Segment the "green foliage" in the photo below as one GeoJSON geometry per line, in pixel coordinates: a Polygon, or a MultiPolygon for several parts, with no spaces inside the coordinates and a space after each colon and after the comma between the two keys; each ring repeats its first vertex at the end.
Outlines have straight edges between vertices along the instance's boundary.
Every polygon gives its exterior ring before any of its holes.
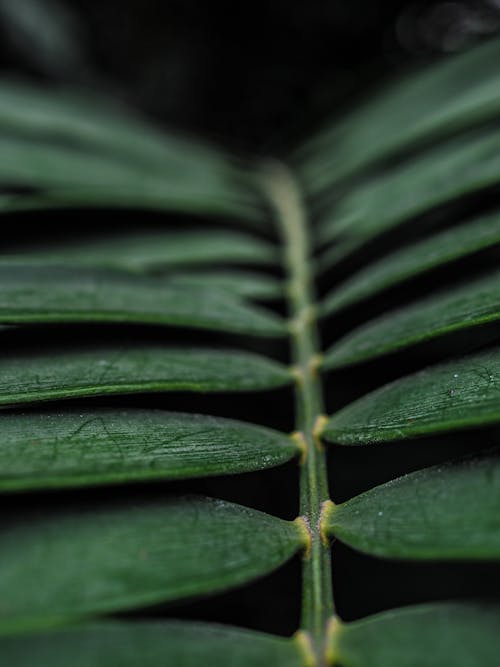
{"type": "Polygon", "coordinates": [[[303,538],[300,528],[294,524],[248,508],[209,498],[183,497],[168,501],[87,507],[63,508],[41,515],[36,510],[5,517],[0,537],[1,597],[9,602],[0,615],[0,633],[52,625],[93,614],[131,608],[167,600],[173,600],[225,589],[264,574],[284,563],[302,546],[303,538]]]}
{"type": "Polygon", "coordinates": [[[379,558],[435,561],[500,559],[500,461],[492,451],[414,472],[333,505],[327,479],[328,443],[362,446],[500,423],[499,353],[496,347],[469,353],[483,342],[484,325],[499,322],[500,279],[486,258],[484,275],[475,276],[476,263],[500,248],[499,212],[483,213],[480,195],[500,182],[499,133],[493,121],[500,110],[498,65],[500,42],[494,41],[406,80],[324,130],[293,152],[290,169],[279,164],[244,161],[196,141],[159,132],[129,112],[92,98],[4,83],[0,85],[0,212],[42,212],[99,207],[136,210],[136,231],[98,236],[80,229],[80,238],[36,241],[2,249],[0,260],[0,317],[3,346],[0,361],[0,489],[9,500],[0,529],[0,656],[21,667],[119,667],[173,665],[400,667],[493,667],[498,663],[500,607],[456,603],[415,606],[348,623],[337,617],[332,595],[330,553],[332,539],[379,558]],[[105,619],[107,615],[224,591],[272,572],[301,551],[303,566],[302,618],[296,636],[288,639],[234,628],[188,622],[105,619]],[[300,515],[292,521],[220,499],[183,495],[169,481],[254,472],[296,459],[300,469],[300,515]],[[290,434],[239,419],[120,402],[125,394],[185,394],[226,392],[228,413],[232,396],[294,386],[296,433],[290,434]],[[369,375],[374,388],[326,418],[326,395],[343,397],[330,372],[396,353],[401,354],[402,370],[388,363],[390,382],[369,375]],[[94,496],[93,486],[162,480],[169,497],[94,496]],[[414,356],[416,343],[447,341],[452,331],[469,337],[458,341],[459,357],[429,363],[426,350],[414,356]],[[351,309],[358,318],[343,337],[328,335],[339,313],[351,309]],[[332,273],[347,259],[356,259],[354,272],[333,285],[332,273]],[[159,212],[155,232],[143,229],[139,209],[159,212]],[[55,501],[37,506],[33,490],[53,490],[55,501]],[[173,229],[169,212],[185,218],[186,229],[173,229]],[[440,274],[448,278],[441,286],[418,282],[440,274]],[[476,204],[457,216],[465,197],[475,196],[476,204]],[[379,306],[388,291],[395,296],[396,307],[379,306]],[[277,313],[272,304],[286,301],[288,318],[277,313]],[[90,400],[115,395],[112,407],[90,400]],[[65,487],[85,487],[75,499],[65,487]],[[327,288],[316,296],[316,278],[327,288]],[[367,304],[379,315],[364,313],[367,304]]]}
{"type": "Polygon", "coordinates": [[[245,333],[264,336],[284,336],[286,332],[285,324],[274,314],[244,302],[221,290],[169,284],[118,272],[107,273],[96,270],[82,268],[78,270],[62,267],[7,264],[0,266],[0,322],[9,324],[32,323],[110,322],[180,326],[245,333]]]}
{"type": "Polygon", "coordinates": [[[491,607],[475,605],[434,604],[424,605],[378,614],[368,619],[343,626],[332,644],[333,653],[341,659],[343,667],[386,667],[391,664],[400,667],[432,667],[449,664],[458,667],[468,667],[472,665],[494,665],[498,658],[499,641],[497,637],[498,611],[491,607]]]}
{"type": "Polygon", "coordinates": [[[97,408],[91,410],[78,410],[31,412],[0,415],[0,429],[2,433],[2,447],[0,451],[0,490],[11,491],[25,489],[104,484],[125,481],[155,479],[180,479],[251,471],[279,465],[300,454],[300,450],[295,440],[277,431],[253,424],[209,416],[156,410],[116,410],[97,408]]]}
{"type": "Polygon", "coordinates": [[[332,416],[325,428],[323,435],[329,441],[347,445],[366,444],[408,438],[498,422],[500,418],[499,350],[494,348],[485,352],[429,367],[412,375],[395,380],[353,402],[332,416]]]}
{"type": "Polygon", "coordinates": [[[474,327],[498,320],[500,316],[500,296],[498,289],[500,273],[496,271],[483,278],[438,293],[427,299],[415,302],[410,305],[381,317],[358,328],[336,343],[325,355],[325,367],[332,368],[347,365],[386,354],[457,331],[474,327]]]}
{"type": "Polygon", "coordinates": [[[65,243],[58,243],[57,247],[49,246],[45,248],[39,244],[32,248],[20,248],[21,254],[17,256],[6,254],[4,259],[47,266],[50,262],[56,265],[78,265],[102,268],[122,269],[136,272],[157,273],[174,268],[203,266],[226,262],[241,265],[252,264],[273,266],[279,260],[279,255],[274,246],[252,235],[234,231],[209,229],[184,232],[169,232],[116,234],[108,237],[84,238],[65,243]]]}
{"type": "Polygon", "coordinates": [[[307,189],[315,194],[330,190],[332,182],[338,182],[350,176],[355,177],[366,168],[391,156],[400,155],[450,136],[459,131],[497,117],[500,104],[496,63],[500,53],[499,41],[492,41],[479,49],[451,59],[440,66],[407,77],[388,90],[383,91],[337,123],[328,125],[297,152],[300,156],[299,168],[306,181],[307,189]]]}
{"type": "Polygon", "coordinates": [[[319,237],[324,243],[341,237],[339,248],[333,250],[339,258],[381,234],[389,231],[411,219],[458,198],[498,183],[499,163],[500,131],[491,131],[484,134],[460,137],[436,146],[401,166],[395,172],[383,173],[376,178],[362,183],[346,194],[333,210],[327,209],[322,215],[319,237]]]}
{"type": "Polygon", "coordinates": [[[331,507],[325,518],[325,531],[362,551],[384,557],[441,560],[464,559],[492,559],[500,557],[500,518],[498,511],[500,500],[500,461],[497,457],[485,457],[478,460],[471,460],[423,469],[374,488],[336,507],[331,507]]]}
{"type": "Polygon", "coordinates": [[[186,623],[172,621],[162,622],[121,623],[108,621],[97,624],[87,624],[76,627],[71,626],[60,630],[21,636],[0,637],[0,648],[2,656],[11,664],[27,667],[33,664],[35,654],[38,667],[66,667],[70,661],[74,667],[155,667],[159,664],[163,664],[167,655],[170,663],[180,667],[198,667],[203,664],[224,667],[260,667],[267,664],[276,667],[300,667],[304,664],[297,642],[269,635],[227,627],[197,623],[186,623]]]}
{"type": "Polygon", "coordinates": [[[114,345],[84,345],[53,349],[52,345],[38,351],[20,352],[14,357],[7,355],[0,359],[0,405],[16,405],[81,396],[93,396],[168,391],[195,391],[199,392],[232,391],[252,391],[272,388],[288,384],[292,381],[291,373],[278,362],[248,352],[227,350],[221,351],[196,348],[173,348],[156,344],[127,346],[118,343],[114,345]]]}
{"type": "Polygon", "coordinates": [[[472,220],[460,225],[454,225],[452,229],[437,233],[429,238],[403,248],[358,271],[326,296],[322,308],[323,315],[328,316],[388,289],[464,258],[472,256],[480,251],[495,247],[500,241],[500,219],[497,212],[476,220],[472,220]]]}

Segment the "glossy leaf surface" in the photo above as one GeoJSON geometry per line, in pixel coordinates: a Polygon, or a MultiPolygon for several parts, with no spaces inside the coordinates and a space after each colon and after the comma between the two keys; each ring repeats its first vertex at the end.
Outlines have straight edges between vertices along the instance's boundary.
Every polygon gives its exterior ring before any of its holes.
{"type": "Polygon", "coordinates": [[[429,238],[393,253],[359,271],[326,296],[322,308],[323,315],[329,315],[387,289],[449,263],[488,248],[496,246],[500,243],[500,216],[496,213],[480,219],[471,221],[434,235],[429,238]]]}
{"type": "Polygon", "coordinates": [[[284,286],[278,279],[273,276],[257,272],[229,270],[213,271],[177,272],[165,278],[166,282],[175,285],[197,289],[202,288],[226,292],[237,297],[262,300],[283,298],[284,292],[284,286]]]}
{"type": "Polygon", "coordinates": [[[329,441],[347,445],[361,445],[426,435],[469,427],[490,424],[500,421],[500,351],[496,348],[484,352],[430,367],[392,382],[364,396],[343,408],[331,417],[322,434],[329,441]]]}
{"type": "Polygon", "coordinates": [[[328,515],[326,528],[327,532],[356,549],[372,555],[393,558],[435,560],[464,559],[495,559],[500,557],[500,457],[490,456],[442,465],[417,471],[371,489],[333,508],[328,515]]]}
{"type": "Polygon", "coordinates": [[[500,107],[499,74],[495,64],[500,56],[500,42],[498,39],[466,53],[445,60],[416,74],[401,79],[361,105],[342,120],[323,129],[300,150],[299,166],[309,191],[315,194],[373,161],[380,160],[389,154],[409,150],[420,142],[429,142],[451,134],[488,118],[495,117],[500,107]]]}
{"type": "Polygon", "coordinates": [[[158,131],[136,114],[110,100],[97,99],[90,91],[70,92],[4,81],[0,86],[0,133],[4,160],[0,179],[11,185],[25,178],[34,186],[48,188],[58,198],[66,199],[69,193],[64,191],[68,182],[83,187],[69,196],[81,205],[89,205],[93,196],[116,206],[124,202],[163,207],[176,210],[214,212],[237,216],[254,221],[259,219],[260,200],[250,172],[222,150],[211,147],[198,140],[158,131]],[[101,190],[106,183],[117,187],[106,192],[101,190]],[[160,194],[163,180],[164,193],[160,194]]]}
{"type": "Polygon", "coordinates": [[[275,667],[305,667],[298,645],[295,641],[258,632],[214,624],[174,621],[169,621],[113,622],[95,623],[27,635],[7,636],[0,638],[0,653],[8,663],[20,667],[66,667],[70,664],[74,667],[156,667],[170,665],[177,667],[198,667],[202,665],[224,667],[261,667],[266,664],[275,667]]]}
{"type": "Polygon", "coordinates": [[[2,81],[0,88],[0,129],[18,136],[45,139],[49,137],[63,144],[76,145],[84,149],[135,159],[137,164],[150,170],[173,171],[182,167],[183,173],[188,173],[189,168],[196,174],[200,169],[226,172],[237,171],[230,156],[204,143],[199,139],[190,139],[179,134],[168,134],[154,128],[150,121],[146,121],[135,112],[118,103],[116,99],[93,95],[91,91],[48,90],[44,87],[18,82],[2,81]]]}
{"type": "Polygon", "coordinates": [[[332,652],[340,658],[343,667],[387,667],[391,665],[402,667],[497,667],[500,647],[498,632],[500,618],[500,609],[494,606],[467,604],[450,604],[432,604],[409,607],[381,613],[341,627],[332,652]]]}
{"type": "Polygon", "coordinates": [[[326,368],[333,368],[363,361],[456,331],[471,328],[500,319],[500,272],[495,273],[465,285],[435,294],[424,300],[418,301],[396,311],[390,312],[355,329],[332,346],[325,354],[324,364],[326,368]]]}
{"type": "Polygon", "coordinates": [[[129,346],[95,346],[20,352],[13,356],[7,353],[0,360],[0,404],[22,404],[48,400],[97,395],[171,391],[248,391],[270,389],[291,383],[292,377],[288,369],[277,362],[252,353],[191,348],[170,348],[152,344],[129,346]]]}
{"type": "MultiPolygon", "coordinates": [[[[343,235],[346,240],[345,249],[339,248],[338,257],[349,254],[353,249],[409,220],[449,201],[499,183],[500,160],[499,156],[500,133],[491,131],[466,137],[462,136],[426,152],[421,156],[396,169],[354,189],[330,210],[322,214],[323,223],[320,229],[320,241],[327,242],[343,235]]],[[[321,260],[324,267],[328,266],[328,254],[321,260]]]]}
{"type": "Polygon", "coordinates": [[[7,323],[105,322],[134,323],[181,326],[266,336],[278,336],[286,334],[286,327],[282,319],[270,311],[247,304],[220,291],[177,286],[152,279],[132,276],[126,272],[105,272],[82,268],[75,270],[64,267],[32,266],[0,263],[0,322],[7,323]]]}
{"type": "MultiPolygon", "coordinates": [[[[260,211],[261,203],[252,191],[226,181],[226,175],[201,163],[186,166],[174,163],[173,168],[165,172],[136,165],[115,155],[79,150],[73,147],[0,132],[0,150],[4,159],[0,165],[0,183],[8,186],[33,188],[60,205],[71,206],[102,206],[144,208],[188,213],[217,214],[236,217],[254,222],[263,216],[260,211]]],[[[10,210],[9,202],[16,208],[20,197],[4,200],[3,210],[10,210]]],[[[36,207],[37,199],[33,199],[31,203],[36,207]]]]}
{"type": "Polygon", "coordinates": [[[296,443],[284,434],[261,426],[218,417],[153,410],[80,409],[78,410],[55,410],[20,413],[0,413],[0,490],[11,491],[35,488],[51,488],[155,479],[177,479],[239,473],[262,469],[279,465],[300,454],[296,443]]]}
{"type": "Polygon", "coordinates": [[[163,501],[96,505],[71,509],[66,507],[50,512],[32,510],[22,514],[4,515],[0,532],[0,591],[2,602],[0,613],[0,633],[49,625],[86,615],[136,607],[223,590],[261,576],[280,566],[301,548],[303,538],[296,525],[246,507],[208,498],[190,497],[163,501]]]}
{"type": "Polygon", "coordinates": [[[101,237],[94,239],[80,239],[69,242],[59,242],[55,245],[38,247],[26,245],[19,249],[19,255],[5,255],[8,260],[16,259],[27,264],[31,262],[38,264],[54,263],[75,267],[76,265],[123,269],[134,271],[148,271],[220,263],[269,265],[278,264],[279,254],[272,245],[252,235],[225,230],[193,230],[179,232],[132,233],[101,237]]]}

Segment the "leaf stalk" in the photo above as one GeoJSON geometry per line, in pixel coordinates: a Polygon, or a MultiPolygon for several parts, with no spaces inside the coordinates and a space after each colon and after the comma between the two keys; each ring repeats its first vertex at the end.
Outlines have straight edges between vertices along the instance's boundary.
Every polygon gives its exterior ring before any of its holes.
{"type": "Polygon", "coordinates": [[[310,243],[307,220],[299,188],[287,168],[279,163],[273,163],[265,166],[265,186],[280,223],[285,254],[284,258],[288,281],[293,288],[289,292],[290,335],[295,378],[296,429],[300,434],[307,453],[303,458],[300,475],[300,514],[306,520],[311,532],[311,543],[309,556],[303,560],[303,585],[301,631],[311,638],[317,665],[325,665],[325,647],[327,628],[334,611],[331,576],[330,545],[322,539],[321,516],[323,506],[329,499],[325,451],[320,445],[319,436],[324,425],[322,384],[318,372],[318,364],[321,357],[318,337],[310,243]]]}

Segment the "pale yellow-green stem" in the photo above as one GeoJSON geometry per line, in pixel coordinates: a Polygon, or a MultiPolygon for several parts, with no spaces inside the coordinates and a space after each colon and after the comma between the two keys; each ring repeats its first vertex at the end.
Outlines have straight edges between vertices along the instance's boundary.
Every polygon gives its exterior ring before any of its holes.
{"type": "Polygon", "coordinates": [[[301,462],[300,487],[300,512],[308,528],[311,538],[310,547],[303,560],[303,585],[301,631],[302,640],[309,638],[311,649],[318,667],[325,664],[325,644],[329,625],[334,612],[331,575],[330,547],[321,530],[321,517],[323,508],[329,499],[325,453],[319,437],[324,420],[322,387],[318,372],[320,357],[308,224],[300,192],[291,174],[284,165],[275,163],[266,165],[264,182],[268,195],[279,221],[285,253],[284,259],[288,282],[288,295],[290,318],[290,334],[295,377],[296,431],[294,437],[300,440],[305,452],[301,462]]]}

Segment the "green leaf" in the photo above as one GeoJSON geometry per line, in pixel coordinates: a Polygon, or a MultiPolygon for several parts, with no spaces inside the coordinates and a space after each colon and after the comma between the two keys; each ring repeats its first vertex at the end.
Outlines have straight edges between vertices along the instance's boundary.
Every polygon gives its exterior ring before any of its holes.
{"type": "Polygon", "coordinates": [[[320,266],[327,269],[334,257],[338,260],[372,239],[415,217],[450,201],[498,183],[500,178],[500,132],[491,130],[480,135],[460,136],[445,144],[428,151],[394,171],[383,173],[376,178],[354,189],[331,208],[323,213],[318,232],[318,241],[327,242],[340,237],[341,244],[324,254],[320,259],[320,266]]]}
{"type": "Polygon", "coordinates": [[[27,635],[5,636],[0,639],[0,652],[7,663],[19,667],[80,667],[155,667],[170,665],[177,667],[262,667],[267,664],[276,667],[304,667],[304,660],[296,641],[259,632],[212,624],[175,621],[113,622],[94,623],[27,635]]]}
{"type": "Polygon", "coordinates": [[[222,291],[240,298],[245,298],[262,300],[283,298],[284,294],[284,284],[273,276],[249,271],[223,270],[219,271],[212,271],[180,272],[167,276],[166,280],[169,284],[198,289],[204,287],[205,289],[222,291]]]}
{"type": "Polygon", "coordinates": [[[500,319],[500,272],[495,273],[460,287],[437,293],[426,299],[413,303],[408,306],[381,316],[355,329],[332,346],[325,354],[324,363],[325,368],[334,368],[360,362],[456,331],[474,327],[500,319]]]}
{"type": "Polygon", "coordinates": [[[178,479],[225,474],[235,474],[264,469],[282,464],[301,453],[296,442],[285,434],[257,425],[209,416],[168,412],[157,410],[116,410],[95,408],[88,409],[0,414],[0,490],[5,491],[114,483],[154,479],[178,479]]]}
{"type": "Polygon", "coordinates": [[[367,266],[333,290],[325,298],[321,309],[324,315],[334,314],[343,308],[357,303],[380,292],[446,264],[500,244],[500,216],[495,213],[476,220],[455,226],[420,242],[397,251],[367,266]]]}
{"type": "Polygon", "coordinates": [[[203,143],[199,138],[193,139],[182,137],[178,131],[170,134],[156,129],[135,111],[120,104],[113,98],[104,98],[101,93],[98,97],[88,90],[72,91],[42,87],[20,82],[2,81],[0,88],[0,131],[25,138],[45,140],[49,137],[57,143],[127,158],[135,164],[150,171],[154,169],[164,172],[174,171],[183,167],[182,171],[187,174],[191,168],[195,174],[212,169],[219,172],[239,173],[232,157],[223,151],[203,143]]]}
{"type": "Polygon", "coordinates": [[[292,383],[292,375],[288,368],[273,360],[249,352],[205,349],[199,348],[174,348],[151,344],[143,345],[121,345],[77,346],[64,348],[20,351],[14,356],[8,352],[0,359],[0,405],[15,405],[40,401],[85,396],[171,391],[223,392],[228,391],[250,391],[270,389],[292,383]]]}
{"type": "MultiPolygon", "coordinates": [[[[89,152],[70,146],[0,133],[0,149],[3,159],[0,165],[0,183],[9,186],[22,186],[36,189],[60,206],[97,206],[134,207],[208,215],[220,214],[254,222],[262,220],[261,204],[252,191],[242,190],[239,185],[226,182],[226,176],[206,164],[172,164],[167,171],[143,168],[117,156],[96,152],[89,152]]],[[[2,210],[9,211],[9,200],[17,210],[19,197],[4,200],[2,210]]],[[[37,198],[31,200],[30,205],[36,205],[37,198]]]]}
{"type": "Polygon", "coordinates": [[[496,63],[500,57],[500,40],[496,39],[478,48],[446,60],[413,76],[406,76],[367,101],[341,120],[329,125],[304,145],[298,154],[298,166],[309,193],[317,195],[339,180],[376,161],[380,161],[389,155],[415,149],[418,144],[430,143],[491,118],[496,118],[500,108],[499,75],[496,63]]]}
{"type": "Polygon", "coordinates": [[[125,272],[108,272],[85,268],[71,269],[66,267],[22,265],[4,262],[0,264],[0,322],[9,324],[30,323],[81,322],[111,322],[182,326],[263,336],[280,336],[286,333],[285,323],[274,313],[245,303],[220,291],[204,289],[184,288],[146,277],[141,278],[125,272]]]}
{"type": "MultiPolygon", "coordinates": [[[[115,178],[116,190],[109,192],[109,204],[120,205],[124,200],[141,206],[145,182],[149,183],[150,205],[180,210],[206,212],[210,210],[228,215],[238,215],[245,219],[259,221],[261,204],[251,172],[223,151],[204,144],[200,141],[158,131],[130,110],[117,105],[115,101],[95,98],[90,91],[73,92],[50,90],[18,83],[3,82],[0,86],[0,135],[4,136],[2,178],[11,183],[22,174],[33,179],[31,185],[51,186],[76,181],[87,190],[87,195],[101,200],[99,176],[115,178]],[[157,191],[162,181],[165,192],[162,198],[157,191]],[[92,163],[98,170],[92,175],[92,163]],[[140,179],[134,188],[134,178],[140,179]],[[176,192],[185,194],[178,198],[176,192]],[[44,175],[43,165],[48,168],[44,175]]],[[[81,191],[71,194],[80,205],[92,204],[81,191]]],[[[67,197],[67,192],[58,191],[57,196],[67,197]]],[[[148,206],[147,195],[142,205],[148,206]]]]}
{"type": "Polygon", "coordinates": [[[371,489],[339,505],[331,507],[327,515],[325,529],[328,534],[363,552],[381,557],[430,560],[469,559],[500,559],[500,458],[490,456],[479,459],[471,459],[456,463],[450,463],[417,471],[371,489]]]}
{"type": "Polygon", "coordinates": [[[252,509],[215,499],[191,497],[172,500],[99,505],[42,512],[34,510],[3,516],[0,534],[0,633],[47,626],[87,615],[133,608],[220,591],[254,579],[274,570],[291,558],[304,545],[301,529],[295,524],[252,509]]]}
{"type": "Polygon", "coordinates": [[[220,263],[235,264],[274,265],[279,264],[279,254],[273,246],[255,236],[234,231],[208,229],[204,230],[194,229],[180,232],[133,233],[80,239],[47,247],[28,246],[28,244],[16,249],[17,254],[4,255],[8,261],[16,260],[25,264],[31,263],[40,264],[49,262],[68,266],[82,265],[136,271],[149,271],[220,263]]]}
{"type": "Polygon", "coordinates": [[[420,436],[469,427],[490,424],[500,421],[500,349],[493,349],[484,352],[430,367],[392,382],[364,396],[345,407],[331,417],[322,434],[329,441],[347,445],[361,445],[420,436]]]}
{"type": "Polygon", "coordinates": [[[498,630],[500,619],[500,608],[493,606],[474,604],[447,604],[422,605],[394,610],[340,626],[338,633],[333,638],[330,652],[338,657],[344,667],[497,667],[500,648],[498,630]]]}
{"type": "Polygon", "coordinates": [[[31,194],[20,193],[12,194],[0,193],[0,214],[5,213],[11,213],[27,211],[35,211],[40,212],[49,209],[53,209],[64,208],[64,203],[55,199],[52,199],[39,193],[35,195],[31,194]]]}

